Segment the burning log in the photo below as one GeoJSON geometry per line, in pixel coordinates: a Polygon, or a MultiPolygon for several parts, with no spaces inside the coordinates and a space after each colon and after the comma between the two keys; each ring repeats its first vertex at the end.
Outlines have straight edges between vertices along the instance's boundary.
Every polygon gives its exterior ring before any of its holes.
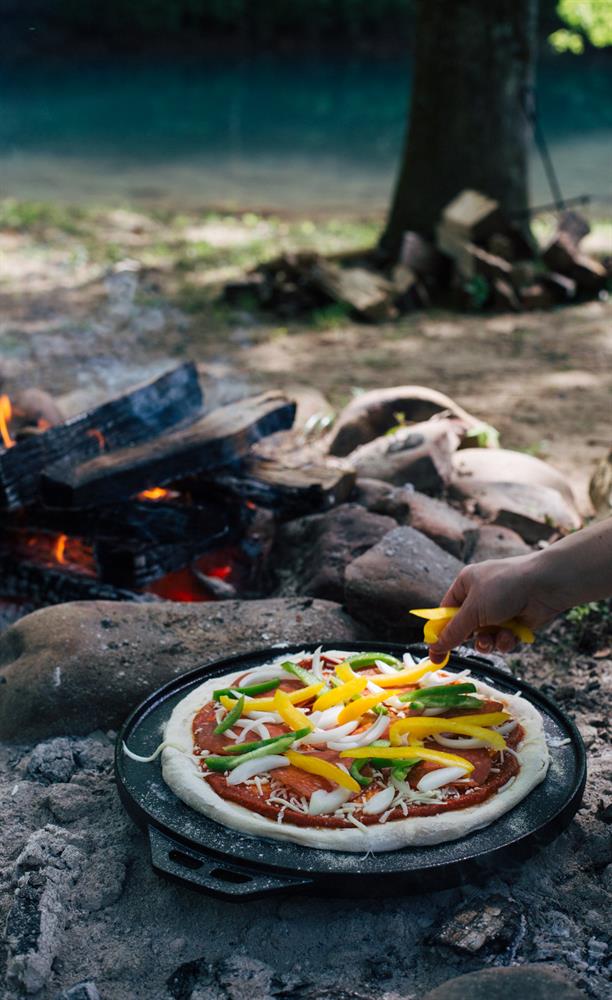
{"type": "Polygon", "coordinates": [[[318,463],[309,462],[291,467],[280,459],[251,456],[237,471],[216,476],[210,484],[213,491],[240,497],[260,506],[279,511],[288,516],[318,511],[344,502],[352,491],[356,476],[353,469],[336,462],[318,463]]]}
{"type": "Polygon", "coordinates": [[[62,464],[46,470],[41,479],[41,493],[44,502],[51,506],[82,507],[108,503],[129,497],[146,487],[168,484],[182,478],[187,470],[193,475],[223,467],[244,457],[255,442],[268,435],[292,427],[296,405],[279,392],[268,392],[221,407],[188,426],[133,447],[122,448],[109,454],[105,454],[68,469],[62,464]]]}
{"type": "Polygon", "coordinates": [[[26,598],[38,607],[72,601],[89,600],[133,601],[140,602],[155,600],[156,598],[148,594],[139,594],[127,589],[118,588],[90,576],[66,571],[61,568],[27,561],[15,561],[14,553],[3,550],[0,553],[0,598],[26,598]]]}
{"type": "Polygon", "coordinates": [[[202,408],[202,394],[195,366],[188,362],[150,382],[87,412],[74,417],[22,442],[10,443],[4,438],[5,450],[0,452],[0,508],[12,510],[33,502],[36,498],[43,469],[69,456],[72,461],[84,462],[99,454],[100,450],[120,448],[128,444],[142,442],[177,424],[194,417],[202,408]]]}

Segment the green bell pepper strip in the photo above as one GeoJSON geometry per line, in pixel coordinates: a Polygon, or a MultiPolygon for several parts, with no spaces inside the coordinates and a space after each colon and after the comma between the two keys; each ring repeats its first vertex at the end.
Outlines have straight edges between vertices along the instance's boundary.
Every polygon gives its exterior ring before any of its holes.
{"type": "Polygon", "coordinates": [[[360,670],[374,665],[376,660],[380,660],[385,663],[398,669],[402,668],[402,665],[397,658],[385,653],[371,652],[361,654],[357,654],[353,656],[348,656],[347,661],[353,670],[360,670]]]}
{"type": "Polygon", "coordinates": [[[245,696],[242,695],[231,710],[229,710],[227,714],[221,722],[217,725],[213,731],[214,735],[219,735],[230,729],[233,724],[241,717],[245,702],[245,696]]]}
{"type": "Polygon", "coordinates": [[[392,767],[391,772],[392,776],[398,780],[405,780],[407,773],[418,761],[416,760],[407,760],[400,762],[396,761],[395,766],[392,767]]]}
{"type": "Polygon", "coordinates": [[[271,681],[262,682],[258,684],[215,690],[213,693],[213,699],[217,701],[223,696],[228,696],[238,698],[241,693],[249,697],[264,693],[272,690],[279,686],[281,680],[269,680],[271,681]]]}
{"type": "Polygon", "coordinates": [[[369,763],[368,759],[361,759],[353,762],[353,763],[349,770],[350,775],[357,781],[360,786],[366,788],[371,784],[373,779],[363,776],[361,772],[366,763],[369,763]]]}
{"type": "MultiPolygon", "coordinates": [[[[246,753],[236,756],[215,756],[213,755],[203,758],[208,768],[213,771],[218,772],[224,772],[228,770],[232,770],[245,762],[263,757],[269,754],[283,754],[288,750],[296,738],[297,733],[292,733],[278,738],[271,743],[246,753]]],[[[287,764],[289,767],[289,760],[287,764]]]]}
{"type": "Polygon", "coordinates": [[[376,714],[380,716],[383,715],[388,715],[388,709],[382,704],[374,706],[373,711],[376,714]]]}
{"type": "Polygon", "coordinates": [[[317,678],[313,673],[290,661],[287,661],[281,664],[282,669],[291,674],[307,686],[309,686],[317,682],[317,678]]]}
{"type": "Polygon", "coordinates": [[[475,685],[471,683],[451,685],[443,685],[435,687],[416,689],[399,696],[401,702],[407,702],[415,701],[422,702],[443,703],[449,700],[456,700],[460,697],[464,697],[468,692],[472,693],[476,691],[475,685]]]}
{"type": "MultiPolygon", "coordinates": [[[[268,747],[276,743],[280,737],[277,736],[257,741],[247,742],[238,745],[232,744],[222,747],[225,753],[231,755],[241,755],[263,747],[268,747]]],[[[294,741],[302,738],[312,731],[309,727],[304,729],[291,733],[294,741]]]]}

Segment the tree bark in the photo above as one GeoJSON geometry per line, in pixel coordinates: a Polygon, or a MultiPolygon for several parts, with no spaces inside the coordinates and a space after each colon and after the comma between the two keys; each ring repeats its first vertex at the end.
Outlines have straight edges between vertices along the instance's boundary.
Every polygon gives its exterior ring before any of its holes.
{"type": "Polygon", "coordinates": [[[538,0],[416,0],[415,57],[413,91],[405,148],[381,248],[389,257],[397,258],[404,232],[411,229],[430,239],[443,207],[464,188],[473,188],[499,201],[503,211],[518,212],[528,208],[527,173],[527,144],[529,128],[524,108],[533,77],[538,0]]]}

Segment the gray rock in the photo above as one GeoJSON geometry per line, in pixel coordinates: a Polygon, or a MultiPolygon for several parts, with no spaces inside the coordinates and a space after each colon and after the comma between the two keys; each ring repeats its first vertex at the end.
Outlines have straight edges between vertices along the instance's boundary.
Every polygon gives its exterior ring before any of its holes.
{"type": "Polygon", "coordinates": [[[329,445],[329,453],[336,456],[346,456],[365,443],[385,434],[389,429],[398,423],[398,413],[408,422],[428,421],[432,416],[447,411],[463,423],[466,429],[477,426],[481,423],[455,403],[450,397],[427,387],[415,385],[406,385],[374,390],[359,395],[342,411],[333,429],[329,445]]]}
{"type": "Polygon", "coordinates": [[[351,453],[350,462],[360,477],[382,480],[397,485],[412,484],[415,488],[427,493],[439,493],[451,479],[452,473],[451,458],[460,441],[457,421],[447,419],[429,421],[400,428],[392,434],[379,437],[361,446],[351,453]]]}
{"type": "Polygon", "coordinates": [[[92,811],[95,807],[95,803],[92,798],[91,791],[76,784],[53,785],[46,796],[44,802],[57,820],[62,823],[71,823],[92,811]]]}
{"type": "Polygon", "coordinates": [[[44,785],[62,782],[68,782],[77,769],[78,765],[74,751],[74,739],[60,737],[43,742],[35,747],[26,766],[26,773],[28,777],[44,785]]]}
{"type": "Polygon", "coordinates": [[[358,504],[344,504],[325,513],[308,516],[288,522],[279,529],[271,559],[280,583],[279,593],[283,595],[300,594],[342,602],[344,598],[344,576],[347,565],[375,544],[397,525],[392,518],[369,512],[358,504]]]}
{"type": "Polygon", "coordinates": [[[356,503],[360,503],[370,511],[392,517],[401,525],[408,524],[425,534],[448,552],[465,561],[471,556],[479,536],[479,523],[447,503],[415,490],[411,483],[397,488],[380,480],[363,478],[357,481],[352,497],[356,503]]]}
{"type": "Polygon", "coordinates": [[[518,533],[502,526],[485,524],[480,527],[478,539],[469,559],[471,563],[476,563],[491,559],[505,558],[527,554],[532,550],[523,540],[518,533]]]}
{"type": "Polygon", "coordinates": [[[421,1000],[507,1000],[512,997],[522,1000],[526,998],[533,1000],[585,1000],[587,995],[568,980],[566,971],[558,966],[542,964],[533,964],[512,967],[486,969],[457,977],[446,982],[422,996],[421,1000]]]}
{"type": "Polygon", "coordinates": [[[101,1000],[100,994],[94,982],[92,980],[80,982],[58,994],[56,1000],[101,1000]]]}
{"type": "Polygon", "coordinates": [[[430,942],[449,947],[459,952],[475,954],[486,950],[487,953],[504,951],[513,943],[521,929],[521,915],[517,905],[506,897],[496,896],[488,899],[479,900],[474,904],[462,905],[449,916],[444,921],[430,936],[430,942]]]}
{"type": "Polygon", "coordinates": [[[387,534],[383,540],[350,565],[346,572],[346,603],[350,613],[380,632],[400,638],[414,638],[421,634],[422,625],[408,615],[410,608],[436,606],[461,569],[462,563],[412,527],[399,527],[387,534]]]}
{"type": "Polygon", "coordinates": [[[466,479],[453,482],[451,489],[453,494],[463,500],[472,501],[478,513],[494,524],[511,529],[518,533],[525,542],[532,544],[549,539],[558,531],[565,533],[580,528],[582,520],[575,510],[556,489],[545,486],[508,482],[491,482],[466,479]]]}
{"type": "Polygon", "coordinates": [[[358,640],[369,635],[363,626],[356,624],[338,605],[306,598],[235,601],[186,605],[177,603],[135,604],[119,602],[76,602],[43,609],[25,617],[0,637],[0,676],[5,680],[0,686],[0,737],[6,740],[40,739],[68,733],[83,734],[99,729],[117,728],[132,708],[153,689],[188,670],[221,657],[282,642],[303,642],[318,639],[358,640]]]}

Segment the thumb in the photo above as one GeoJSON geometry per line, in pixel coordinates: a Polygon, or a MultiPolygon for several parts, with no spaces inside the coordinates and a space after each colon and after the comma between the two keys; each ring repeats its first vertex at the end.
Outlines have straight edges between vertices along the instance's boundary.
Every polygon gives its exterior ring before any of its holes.
{"type": "Polygon", "coordinates": [[[448,623],[437,640],[430,648],[429,654],[432,662],[437,663],[442,661],[448,652],[465,641],[477,629],[479,624],[476,606],[468,600],[461,607],[457,614],[448,623]]]}

